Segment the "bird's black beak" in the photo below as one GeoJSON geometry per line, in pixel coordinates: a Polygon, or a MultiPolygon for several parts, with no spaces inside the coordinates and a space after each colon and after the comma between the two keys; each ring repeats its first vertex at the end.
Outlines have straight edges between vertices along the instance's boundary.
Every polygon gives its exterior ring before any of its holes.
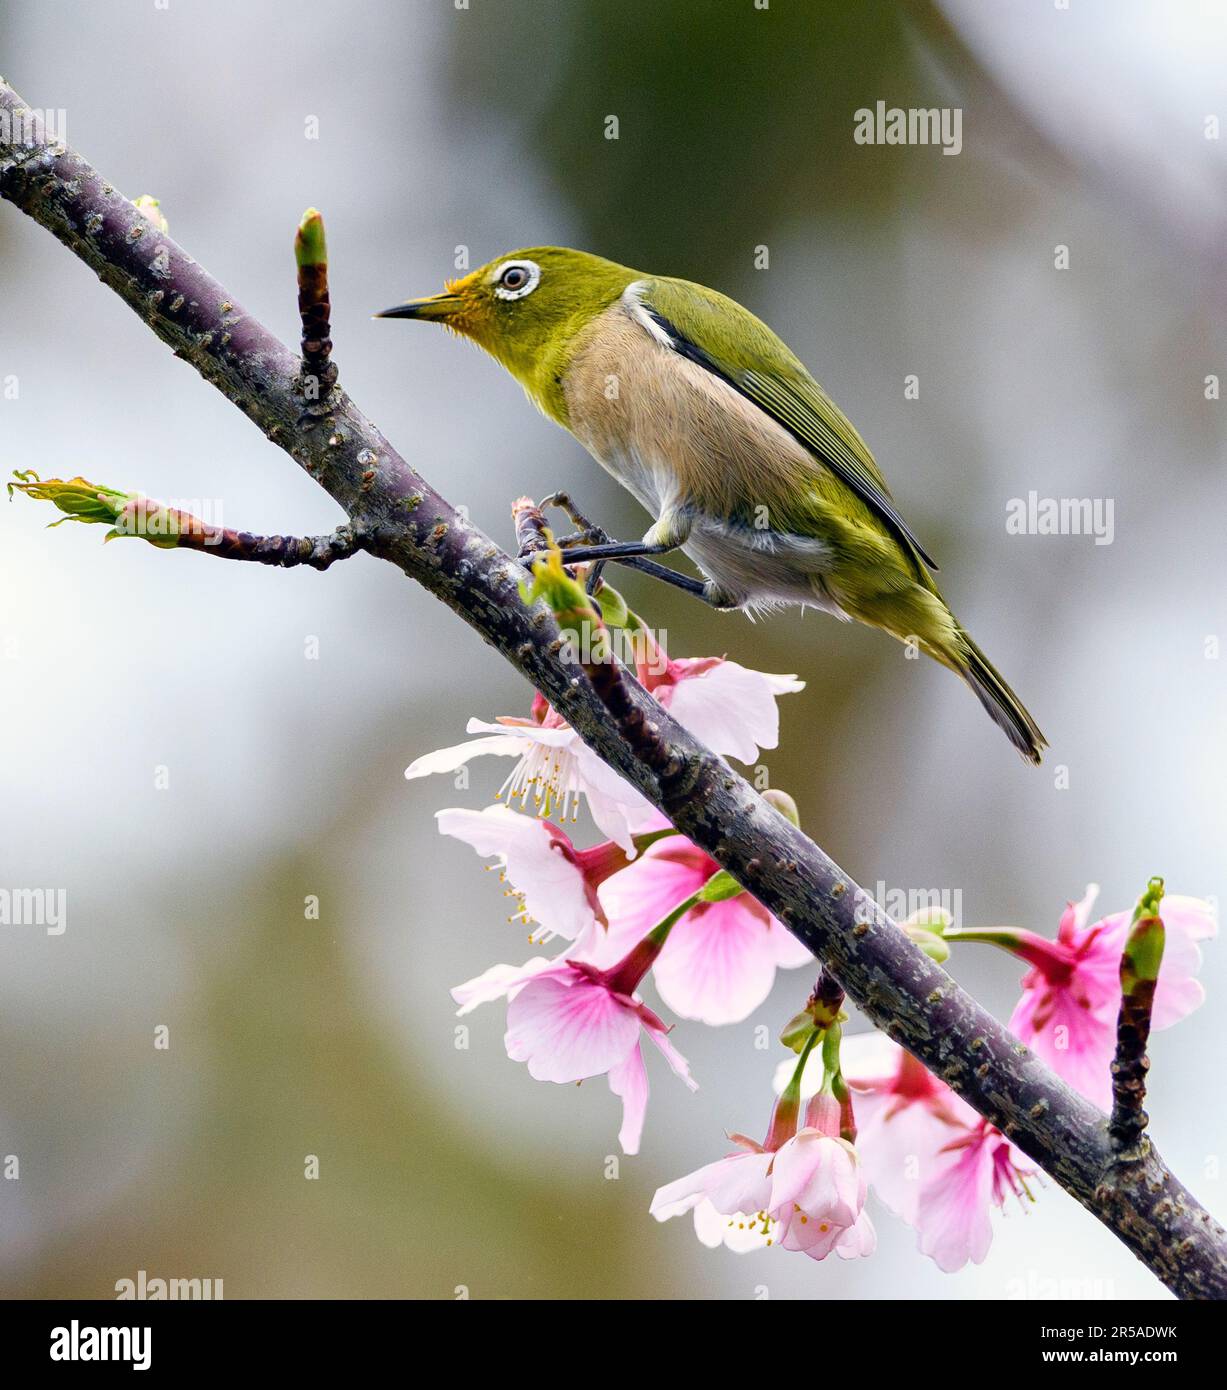
{"type": "Polygon", "coordinates": [[[460,297],[449,292],[444,292],[432,296],[408,301],[375,314],[374,318],[395,318],[428,321],[446,321],[459,309],[461,302],[460,297]]]}

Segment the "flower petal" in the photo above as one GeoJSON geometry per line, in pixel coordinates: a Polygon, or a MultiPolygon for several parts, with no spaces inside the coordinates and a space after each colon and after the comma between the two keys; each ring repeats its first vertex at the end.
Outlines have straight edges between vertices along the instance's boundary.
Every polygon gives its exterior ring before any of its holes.
{"type": "Polygon", "coordinates": [[[557,843],[571,844],[565,833],[550,823],[518,813],[501,804],[476,811],[463,808],[448,808],[435,813],[440,832],[467,843],[483,856],[501,855],[511,887],[523,896],[525,911],[550,933],[575,940],[595,921],[582,870],[557,843]]]}
{"type": "Polygon", "coordinates": [[[546,727],[535,723],[519,723],[489,722],[471,718],[466,725],[466,733],[485,733],[514,740],[517,745],[515,751],[522,754],[524,742],[536,743],[551,747],[566,747],[579,740],[571,726],[546,727]]]}
{"type": "Polygon", "coordinates": [[[694,1209],[694,1223],[696,1234],[701,1242],[709,1248],[718,1248],[721,1244],[735,1253],[744,1253],[765,1248],[773,1243],[777,1235],[777,1224],[760,1213],[737,1212],[726,1214],[718,1212],[709,1200],[702,1199],[694,1209]]]}
{"type": "Polygon", "coordinates": [[[636,1013],[618,1001],[604,986],[574,972],[571,981],[552,976],[531,981],[513,997],[508,1009],[505,1043],[510,1058],[527,1063],[530,1074],[537,1080],[567,1083],[606,1073],[623,1061],[638,1041],[640,1021],[636,1013]]]}
{"type": "Polygon", "coordinates": [[[481,975],[453,988],[450,992],[454,1000],[461,1005],[457,1016],[463,1016],[482,1004],[507,996],[512,996],[530,980],[551,968],[560,967],[569,970],[565,963],[538,956],[521,966],[494,964],[481,975]]]}
{"type": "Polygon", "coordinates": [[[933,1259],[945,1273],[957,1272],[969,1261],[978,1265],[986,1258],[992,1239],[991,1206],[992,1202],[993,1144],[998,1136],[983,1134],[967,1145],[947,1150],[937,1156],[932,1174],[922,1190],[917,1207],[916,1225],[921,1252],[933,1259]]]}
{"type": "Polygon", "coordinates": [[[862,1211],[853,1227],[846,1231],[836,1243],[835,1250],[839,1258],[846,1259],[866,1257],[873,1254],[877,1246],[876,1230],[867,1212],[862,1211]]]}
{"type": "Polygon", "coordinates": [[[623,1117],[618,1138],[624,1154],[633,1155],[638,1153],[644,1123],[649,1092],[649,1085],[640,1044],[636,1044],[626,1055],[624,1059],[609,1070],[608,1083],[612,1092],[621,1098],[623,1105],[623,1117]]]}
{"type": "MultiPolygon", "coordinates": [[[[783,928],[773,922],[754,900],[745,895],[693,909],[675,925],[652,972],[662,999],[677,1015],[715,1026],[743,1021],[767,999],[774,982],[783,928]]],[[[807,951],[803,958],[811,963],[813,958],[807,951]]]]}
{"type": "Polygon", "coordinates": [[[795,1205],[814,1222],[828,1222],[845,1230],[854,1223],[864,1203],[865,1179],[860,1171],[855,1149],[845,1141],[808,1129],[800,1132],[784,1144],[776,1154],[772,1172],[771,1211],[776,1212],[795,1205]]]}
{"type": "Polygon", "coordinates": [[[728,1156],[705,1166],[657,1189],[649,1208],[650,1213],[657,1221],[662,1222],[689,1211],[705,1197],[710,1179],[721,1171],[733,1156],[728,1156]]]}
{"type": "Polygon", "coordinates": [[[598,896],[609,923],[596,963],[606,967],[620,959],[671,911],[704,884],[717,867],[702,852],[681,837],[670,837],[653,845],[636,861],[608,878],[599,887],[598,896]]]}
{"type": "Polygon", "coordinates": [[[669,1040],[666,1034],[655,1027],[649,1027],[645,1030],[648,1037],[655,1045],[665,1058],[673,1072],[681,1079],[692,1092],[698,1089],[698,1084],[691,1075],[688,1062],[669,1040]]]}
{"type": "Polygon", "coordinates": [[[453,771],[474,757],[487,755],[506,756],[520,756],[523,751],[523,740],[501,732],[491,737],[478,739],[438,750],[419,757],[405,771],[405,778],[410,780],[437,773],[453,771]]]}
{"type": "MultiPolygon", "coordinates": [[[[1110,1068],[1115,1049],[1116,1031],[1116,1005],[1110,1003],[1091,1009],[1070,988],[1050,986],[1041,978],[1032,987],[1026,988],[1009,1021],[1009,1028],[1070,1085],[1106,1112],[1111,1106],[1111,1085],[1110,1068]]],[[[1119,1001],[1119,985],[1115,997],[1119,1001]]]]}
{"type": "Polygon", "coordinates": [[[886,1207],[908,1224],[915,1226],[920,1195],[940,1150],[967,1132],[924,1102],[908,1103],[887,1089],[855,1093],[854,1108],[858,1128],[857,1149],[870,1185],[886,1207]]]}
{"type": "Polygon", "coordinates": [[[1204,1001],[1205,989],[1195,977],[1202,963],[1199,941],[1215,937],[1217,930],[1214,909],[1207,901],[1179,895],[1165,897],[1161,905],[1161,914],[1165,929],[1165,947],[1154,998],[1152,1028],[1166,1028],[1183,1019],[1204,1001]]]}
{"type": "Polygon", "coordinates": [[[700,1171],[704,1176],[704,1193],[716,1211],[724,1215],[765,1211],[770,1207],[771,1181],[769,1173],[773,1157],[770,1153],[734,1153],[700,1171]]]}
{"type": "Polygon", "coordinates": [[[662,689],[663,700],[672,715],[697,738],[718,753],[749,764],[757,760],[760,748],[771,749],[778,745],[779,723],[776,695],[804,687],[792,677],[777,677],[750,670],[730,661],[722,661],[690,679],[682,678],[673,686],[662,689]]]}

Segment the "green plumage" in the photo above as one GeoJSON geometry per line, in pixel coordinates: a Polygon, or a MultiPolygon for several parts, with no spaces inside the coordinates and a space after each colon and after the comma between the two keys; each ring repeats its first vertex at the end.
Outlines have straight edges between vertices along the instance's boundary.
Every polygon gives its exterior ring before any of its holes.
{"type": "Polygon", "coordinates": [[[1045,740],[1029,714],[951,613],[930,574],[931,560],[900,514],[873,456],[854,426],[782,340],[742,305],[702,285],[638,272],[581,252],[544,247],[509,253],[450,286],[447,294],[389,311],[396,316],[437,318],[481,344],[517,378],[540,408],[567,428],[658,519],[645,540],[681,546],[708,576],[709,599],[719,606],[761,608],[799,602],[875,626],[922,650],[963,677],[1023,757],[1038,763],[1045,740]]]}

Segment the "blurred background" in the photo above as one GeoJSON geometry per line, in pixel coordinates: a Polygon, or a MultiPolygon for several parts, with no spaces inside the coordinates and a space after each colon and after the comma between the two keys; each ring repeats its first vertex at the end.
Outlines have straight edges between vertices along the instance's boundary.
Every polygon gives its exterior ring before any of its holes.
{"type": "MultiPolygon", "coordinates": [[[[1154,872],[1178,892],[1219,897],[1224,883],[1225,406],[1205,386],[1227,370],[1227,171],[1216,122],[1227,119],[1227,6],[1195,0],[944,0],[941,4],[799,0],[420,0],[244,4],[236,0],[11,0],[0,12],[0,69],[34,108],[65,110],[67,138],[129,195],[156,194],[178,240],[285,340],[297,338],[291,235],[305,205],[325,210],[332,259],[333,334],[342,383],[440,490],[508,545],[510,498],[565,486],[616,535],[639,535],[646,518],[487,358],[438,332],[368,316],[441,284],[464,246],[473,265],[517,246],[559,242],[722,288],[771,321],[860,426],[917,533],[941,562],[945,594],[1040,720],[1053,745],[1043,770],[1025,768],[958,682],[872,631],[794,613],[754,625],[623,574],[622,588],[679,656],[719,653],[809,682],[787,701],[769,775],[798,798],[806,829],[863,885],[959,892],[965,923],[1011,922],[1052,933],[1065,901],[1098,879],[1106,909],[1126,907],[1154,872]],[[962,109],[962,151],[855,144],[854,111],[876,104],[962,109]],[[1112,500],[1115,537],[1008,534],[1007,505],[1028,495],[1112,500]]],[[[0,1181],[0,1294],[110,1297],[122,1277],[223,1278],[226,1297],[620,1298],[1166,1296],[1116,1240],[1054,1186],[1002,1220],[986,1263],[948,1277],[915,1251],[913,1234],[879,1208],[880,1253],[858,1264],[703,1250],[685,1220],[658,1226],[646,1214],[655,1187],[719,1155],[725,1129],[762,1130],[778,1048],[755,1047],[800,1006],[810,979],[782,974],[767,1006],[736,1028],[676,1030],[702,1088],[691,1097],[656,1065],[643,1153],[613,1167],[618,1106],[601,1081],[579,1089],[538,1084],[502,1053],[503,1009],[473,1015],[469,1050],[457,1050],[449,986],[530,949],[471,850],[434,832],[438,806],[486,804],[509,767],[478,763],[464,795],[445,778],[405,783],[402,769],[422,751],[462,740],[465,719],[526,712],[531,692],[494,653],[394,569],[362,556],[329,572],[278,573],[45,528],[45,507],[0,504],[0,886],[66,889],[66,931],[0,925],[0,1155],[19,1155],[20,1180],[0,1181]]],[[[198,502],[247,530],[318,533],[341,520],[329,499],[42,230],[4,204],[0,225],[0,463],[198,502]]],[[[1203,972],[1210,1004],[1152,1046],[1152,1131],[1175,1171],[1222,1217],[1224,948],[1211,944],[1203,972]]],[[[1009,1016],[1021,972],[1009,958],[968,946],[950,967],[999,1017],[1009,1016]]]]}

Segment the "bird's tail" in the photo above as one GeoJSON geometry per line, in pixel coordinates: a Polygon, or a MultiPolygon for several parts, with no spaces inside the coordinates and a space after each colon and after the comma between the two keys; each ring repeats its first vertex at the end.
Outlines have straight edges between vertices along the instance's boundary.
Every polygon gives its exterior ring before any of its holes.
{"type": "Polygon", "coordinates": [[[1027,710],[948,608],[931,579],[921,570],[921,583],[909,575],[878,570],[878,585],[868,592],[846,587],[834,594],[843,611],[861,621],[884,629],[906,644],[916,644],[930,656],[959,675],[968,684],[990,716],[1026,760],[1038,766],[1047,741],[1027,710]]]}
{"type": "Polygon", "coordinates": [[[983,652],[965,631],[959,627],[959,655],[964,658],[955,668],[975,694],[989,715],[1025,759],[1035,765],[1040,764],[1043,750],[1047,747],[1047,741],[1033,718],[983,652]]]}

